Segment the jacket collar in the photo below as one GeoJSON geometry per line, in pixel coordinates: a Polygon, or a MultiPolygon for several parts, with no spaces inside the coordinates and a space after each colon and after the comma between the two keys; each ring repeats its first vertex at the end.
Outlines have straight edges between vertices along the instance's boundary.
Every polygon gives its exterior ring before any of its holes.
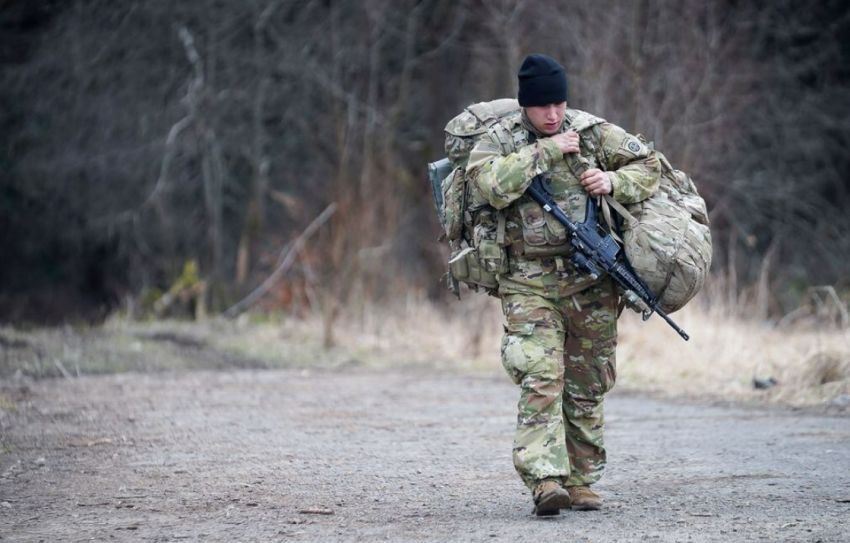
{"type": "MultiPolygon", "coordinates": [[[[522,107],[521,120],[521,125],[529,134],[529,142],[532,143],[537,139],[547,137],[546,135],[537,130],[531,122],[527,115],[526,109],[522,107]]],[[[557,133],[561,133],[567,130],[571,121],[565,116],[563,123],[557,133]]]]}

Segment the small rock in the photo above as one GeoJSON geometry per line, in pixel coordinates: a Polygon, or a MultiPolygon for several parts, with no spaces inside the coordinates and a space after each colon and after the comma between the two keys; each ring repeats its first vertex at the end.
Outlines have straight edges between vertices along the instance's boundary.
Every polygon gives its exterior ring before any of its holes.
{"type": "Polygon", "coordinates": [[[46,458],[44,457],[40,457],[34,460],[34,464],[40,466],[44,466],[46,463],[46,458]]]}
{"type": "Polygon", "coordinates": [[[763,378],[757,377],[753,377],[753,388],[761,390],[768,389],[778,385],[778,381],[773,377],[763,378]]]}
{"type": "Polygon", "coordinates": [[[333,510],[322,508],[309,508],[303,509],[297,511],[302,514],[321,515],[332,515],[334,514],[333,510]]]}

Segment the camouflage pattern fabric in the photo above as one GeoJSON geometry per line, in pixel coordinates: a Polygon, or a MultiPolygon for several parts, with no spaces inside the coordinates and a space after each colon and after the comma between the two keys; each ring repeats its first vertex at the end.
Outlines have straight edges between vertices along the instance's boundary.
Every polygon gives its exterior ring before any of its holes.
{"type": "Polygon", "coordinates": [[[449,121],[445,128],[446,135],[445,148],[447,155],[453,166],[466,168],[470,152],[481,135],[487,132],[488,128],[501,119],[517,113],[521,110],[516,99],[500,99],[495,101],[477,103],[469,106],[460,114],[449,121]]]}
{"type": "Polygon", "coordinates": [[[626,206],[627,213],[631,214],[634,220],[625,222],[623,230],[624,249],[634,270],[656,295],[662,309],[669,314],[681,308],[693,298],[703,287],[712,259],[712,244],[708,215],[705,202],[699,194],[692,179],[682,171],[674,170],[662,153],[656,153],[662,165],[662,177],[659,189],[652,197],[638,203],[626,206]]]}
{"type": "MultiPolygon", "coordinates": [[[[502,362],[511,379],[520,386],[519,414],[513,453],[515,468],[530,489],[544,478],[555,477],[568,486],[589,485],[599,480],[606,456],[603,444],[603,397],[615,382],[615,357],[618,296],[612,280],[605,278],[594,281],[571,264],[565,229],[524,193],[534,176],[545,171],[550,178],[550,190],[557,203],[575,221],[583,221],[587,194],[554,141],[535,133],[520,113],[500,121],[498,127],[513,135],[515,149],[506,151],[494,129],[480,139],[470,153],[467,172],[474,199],[505,212],[506,220],[506,245],[509,253],[507,271],[498,274],[498,290],[507,322],[502,347],[502,362]]],[[[582,111],[567,110],[563,133],[574,123],[580,135],[581,155],[589,165],[611,173],[614,199],[625,204],[643,201],[658,189],[662,166],[654,152],[639,139],[616,126],[582,111]]]]}
{"type": "Polygon", "coordinates": [[[614,385],[616,374],[615,350],[618,297],[612,281],[605,280],[574,296],[555,299],[531,294],[512,294],[501,297],[507,323],[502,345],[502,362],[511,379],[521,387],[517,426],[513,449],[514,465],[523,480],[530,489],[543,478],[558,478],[567,486],[594,484],[598,480],[605,465],[606,455],[603,443],[603,397],[614,385]]]}
{"type": "MultiPolygon", "coordinates": [[[[574,221],[583,222],[587,195],[556,144],[549,137],[536,137],[533,143],[527,144],[528,129],[520,113],[500,121],[500,127],[525,137],[514,137],[515,141],[522,143],[514,152],[505,153],[499,139],[493,131],[482,137],[470,153],[466,174],[472,187],[472,200],[485,202],[496,209],[505,209],[507,216],[507,244],[523,248],[518,252],[526,252],[530,248],[553,247],[567,243],[565,228],[524,193],[534,176],[546,172],[550,178],[550,189],[556,202],[574,221]]],[[[582,156],[591,166],[611,173],[613,196],[619,203],[628,204],[645,200],[657,190],[661,175],[661,163],[653,151],[639,139],[617,126],[578,110],[567,110],[567,119],[586,118],[595,119],[580,126],[582,156]]],[[[574,269],[566,257],[556,268],[547,269],[538,258],[523,258],[514,250],[508,273],[499,276],[500,293],[528,292],[557,297],[566,296],[586,288],[590,283],[587,277],[574,269]]],[[[570,126],[566,121],[561,132],[569,130],[570,126]]]]}

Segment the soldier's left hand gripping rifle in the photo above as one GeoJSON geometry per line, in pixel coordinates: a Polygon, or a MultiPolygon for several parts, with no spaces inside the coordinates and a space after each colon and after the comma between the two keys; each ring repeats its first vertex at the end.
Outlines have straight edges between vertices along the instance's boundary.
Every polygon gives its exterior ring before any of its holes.
{"type": "Polygon", "coordinates": [[[595,280],[606,273],[623,289],[627,303],[638,308],[642,314],[643,320],[647,320],[653,313],[657,313],[686,341],[690,336],[683,330],[661,309],[657,298],[647,285],[634,272],[624,252],[610,233],[604,231],[599,225],[596,199],[588,195],[585,221],[581,223],[574,223],[555,202],[546,187],[548,180],[543,173],[535,177],[526,192],[530,196],[567,229],[573,251],[572,260],[578,269],[587,273],[595,280]]]}

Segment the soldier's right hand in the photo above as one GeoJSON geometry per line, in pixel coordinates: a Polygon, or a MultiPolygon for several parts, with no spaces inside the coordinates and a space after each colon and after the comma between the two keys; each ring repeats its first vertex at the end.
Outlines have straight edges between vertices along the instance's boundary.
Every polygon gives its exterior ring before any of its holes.
{"type": "Polygon", "coordinates": [[[562,153],[566,154],[568,153],[579,152],[579,135],[575,132],[571,130],[566,132],[552,136],[549,138],[557,144],[562,153]]]}

